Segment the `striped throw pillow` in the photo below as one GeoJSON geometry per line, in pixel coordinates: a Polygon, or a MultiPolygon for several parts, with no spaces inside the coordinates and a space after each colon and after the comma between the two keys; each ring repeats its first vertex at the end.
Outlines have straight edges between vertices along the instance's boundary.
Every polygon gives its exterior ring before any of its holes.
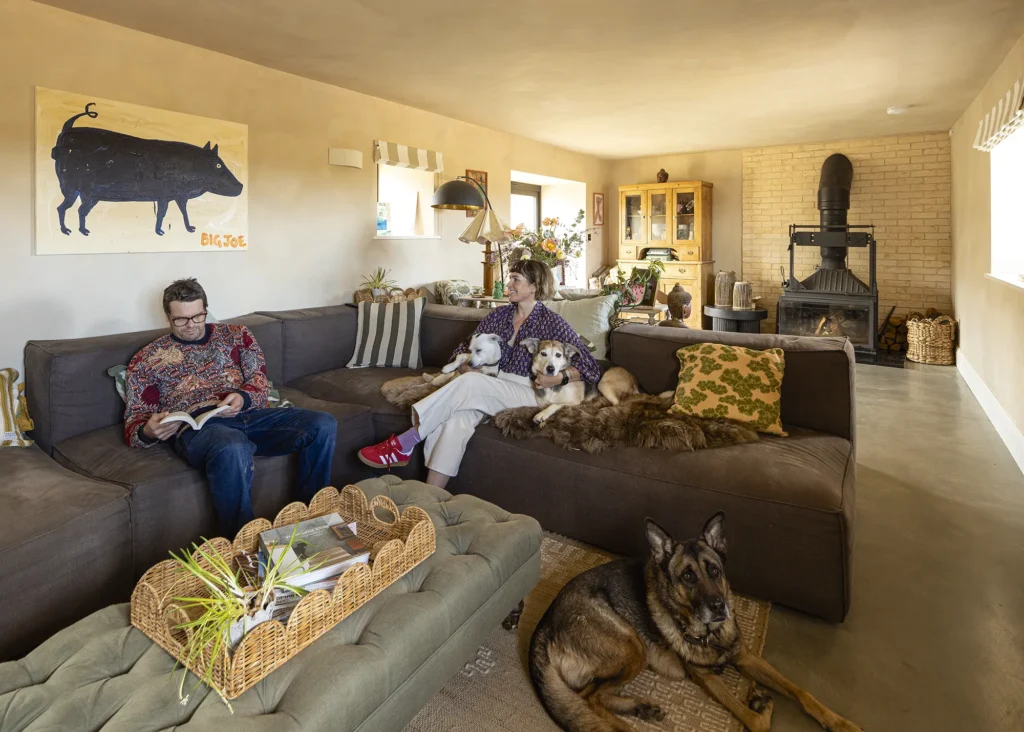
{"type": "Polygon", "coordinates": [[[416,369],[423,368],[420,347],[420,322],[426,298],[418,298],[407,302],[385,303],[361,302],[358,307],[357,341],[353,355],[347,368],[384,367],[403,367],[416,369]]]}
{"type": "Polygon", "coordinates": [[[0,447],[25,447],[34,444],[22,432],[19,425],[20,409],[19,391],[18,386],[19,372],[12,368],[0,369],[0,447]]]}

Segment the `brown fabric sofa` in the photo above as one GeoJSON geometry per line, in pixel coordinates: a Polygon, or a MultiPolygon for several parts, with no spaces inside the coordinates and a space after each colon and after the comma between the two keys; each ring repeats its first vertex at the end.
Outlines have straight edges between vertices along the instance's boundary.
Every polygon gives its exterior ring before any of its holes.
{"type": "MultiPolygon", "coordinates": [[[[482,425],[471,441],[460,474],[448,486],[453,492],[474,494],[508,510],[533,515],[545,528],[616,552],[632,554],[644,551],[643,517],[652,516],[678,537],[693,536],[712,512],[725,510],[730,551],[730,576],[736,589],[834,621],[843,620],[850,605],[854,492],[853,350],[845,340],[730,334],[628,325],[612,332],[610,361],[635,373],[645,391],[656,393],[674,387],[678,365],[674,352],[685,343],[713,341],[759,348],[778,346],[787,352],[781,416],[791,438],[766,437],[754,444],[682,454],[628,448],[597,455],[562,450],[543,437],[519,441],[504,438],[492,425],[482,425]]],[[[72,340],[30,342],[25,350],[28,400],[39,448],[78,476],[50,465],[69,481],[67,490],[106,490],[122,513],[88,528],[90,546],[117,556],[94,564],[108,603],[125,600],[135,578],[168,553],[215,531],[213,509],[204,477],[180,461],[166,445],[144,450],[125,447],[122,436],[123,405],[106,371],[161,334],[160,330],[72,340]]],[[[355,344],[357,311],[348,305],[251,314],[232,320],[249,326],[266,354],[268,376],[295,405],[328,411],[340,422],[332,477],[339,486],[376,475],[356,459],[356,449],[409,427],[409,412],[390,406],[379,393],[383,382],[420,372],[408,369],[346,369],[355,344]]],[[[6,588],[17,571],[5,557],[33,556],[35,537],[77,535],[80,512],[72,501],[65,512],[19,514],[19,532],[0,519],[0,578],[6,588]]],[[[428,304],[420,327],[424,370],[437,370],[486,313],[482,310],[428,304]]],[[[258,458],[252,498],[257,515],[270,517],[293,497],[294,457],[258,458]]],[[[51,632],[89,612],[54,615],[38,624],[51,632]]],[[[422,450],[411,464],[394,472],[405,479],[423,477],[422,450]]],[[[0,486],[0,502],[10,501],[10,486],[0,486]]],[[[19,580],[30,594],[44,591],[19,580]]]]}

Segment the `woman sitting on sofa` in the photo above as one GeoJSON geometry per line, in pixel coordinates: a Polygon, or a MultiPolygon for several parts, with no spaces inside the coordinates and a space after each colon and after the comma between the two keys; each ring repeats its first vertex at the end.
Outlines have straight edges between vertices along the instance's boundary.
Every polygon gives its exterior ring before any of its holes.
{"type": "MultiPolygon", "coordinates": [[[[600,378],[600,368],[580,338],[562,317],[551,311],[538,301],[552,298],[555,291],[555,281],[550,269],[541,262],[527,259],[518,261],[511,267],[508,283],[509,305],[495,309],[480,322],[475,333],[491,333],[501,336],[502,351],[498,378],[486,376],[464,363],[460,369],[462,375],[412,406],[413,429],[358,451],[361,461],[372,468],[385,469],[407,465],[414,446],[423,441],[428,472],[427,483],[444,489],[450,477],[456,475],[468,442],[477,426],[484,418],[510,408],[537,406],[536,390],[576,381],[596,384],[600,378]],[[532,355],[520,344],[524,338],[559,341],[574,346],[578,352],[572,359],[573,366],[558,375],[530,374],[532,355]]],[[[467,349],[464,344],[455,351],[453,358],[467,349]]]]}

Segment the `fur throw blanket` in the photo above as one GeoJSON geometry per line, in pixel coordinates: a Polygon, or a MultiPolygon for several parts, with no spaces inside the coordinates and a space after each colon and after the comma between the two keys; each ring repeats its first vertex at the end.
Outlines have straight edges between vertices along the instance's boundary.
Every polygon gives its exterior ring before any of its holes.
{"type": "MultiPolygon", "coordinates": [[[[523,439],[533,436],[547,436],[564,449],[597,453],[620,447],[637,447],[675,451],[691,451],[756,441],[759,437],[754,430],[734,421],[717,418],[712,419],[668,414],[671,397],[640,394],[613,406],[602,397],[580,405],[563,408],[548,420],[544,427],[537,426],[532,419],[541,408],[527,407],[507,410],[496,415],[493,422],[503,435],[515,439],[523,439]]],[[[436,389],[419,377],[404,377],[384,383],[380,392],[390,404],[401,407],[409,407],[436,389]]]]}

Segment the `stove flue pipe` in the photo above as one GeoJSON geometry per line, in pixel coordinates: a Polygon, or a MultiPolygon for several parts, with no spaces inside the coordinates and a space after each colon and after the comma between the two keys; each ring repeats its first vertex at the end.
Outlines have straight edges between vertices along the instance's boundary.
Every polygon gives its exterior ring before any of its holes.
{"type": "MultiPolygon", "coordinates": [[[[818,191],[818,207],[820,214],[820,224],[825,231],[842,231],[847,227],[850,202],[850,193],[853,177],[853,167],[851,161],[844,155],[837,153],[828,157],[822,165],[818,191]]],[[[822,261],[820,268],[828,270],[838,270],[845,269],[848,249],[844,247],[820,247],[822,261]]]]}

